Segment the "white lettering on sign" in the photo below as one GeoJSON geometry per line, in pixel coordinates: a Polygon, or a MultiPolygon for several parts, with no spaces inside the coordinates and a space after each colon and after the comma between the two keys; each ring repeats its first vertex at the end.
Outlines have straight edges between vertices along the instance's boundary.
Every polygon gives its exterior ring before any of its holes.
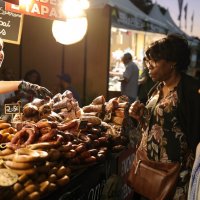
{"type": "Polygon", "coordinates": [[[11,4],[11,8],[15,10],[19,10],[19,6],[14,4],[11,4]]]}
{"type": "Polygon", "coordinates": [[[4,35],[5,37],[6,33],[5,29],[1,29],[3,30],[0,30],[0,35],[4,35]]]}
{"type": "Polygon", "coordinates": [[[144,26],[144,22],[143,20],[139,18],[134,16],[135,15],[130,15],[120,11],[118,11],[118,15],[117,22],[133,27],[133,26],[139,28],[144,26]]]}
{"type": "Polygon", "coordinates": [[[40,2],[45,4],[56,5],[54,6],[59,5],[64,1],[62,0],[35,0],[35,2],[40,2]]]}
{"type": "Polygon", "coordinates": [[[50,1],[48,0],[40,0],[40,2],[44,3],[48,3],[50,1]]]}
{"type": "Polygon", "coordinates": [[[91,200],[99,200],[101,196],[103,189],[103,188],[105,184],[105,180],[103,180],[93,188],[91,188],[88,194],[88,198],[86,199],[91,200]]]}
{"type": "Polygon", "coordinates": [[[3,15],[7,15],[13,17],[19,17],[20,19],[21,16],[22,15],[14,13],[7,11],[3,10],[2,6],[1,8],[0,6],[0,14],[3,15]]]}
{"type": "Polygon", "coordinates": [[[49,8],[45,6],[41,6],[41,15],[47,14],[49,12],[49,8]]]}
{"type": "Polygon", "coordinates": [[[49,14],[49,16],[52,16],[50,17],[54,16],[56,19],[58,16],[57,12],[55,8],[52,8],[49,14]]]}
{"type": "Polygon", "coordinates": [[[23,7],[17,6],[13,4],[11,4],[11,9],[18,10],[20,11],[21,10],[25,11],[26,15],[28,13],[31,15],[36,16],[40,16],[45,18],[56,19],[63,19],[64,17],[62,9],[58,6],[61,1],[51,0],[50,2],[51,6],[49,6],[49,0],[35,0],[35,2],[37,1],[41,3],[34,3],[30,5],[23,5],[23,7]]]}
{"type": "Polygon", "coordinates": [[[133,159],[134,159],[134,155],[132,154],[130,155],[126,158],[126,159],[122,161],[121,168],[121,176],[122,176],[126,175],[129,171],[132,165],[133,159]]]}
{"type": "Polygon", "coordinates": [[[132,189],[126,184],[125,183],[122,187],[122,199],[126,199],[132,192],[132,189]]]}
{"type": "Polygon", "coordinates": [[[6,22],[1,20],[2,18],[0,16],[0,26],[6,27],[10,27],[11,25],[10,26],[10,21],[8,21],[6,22]]]}
{"type": "Polygon", "coordinates": [[[50,0],[50,4],[53,5],[60,5],[59,1],[60,2],[59,0],[58,2],[57,4],[57,0],[50,0]]]}
{"type": "Polygon", "coordinates": [[[31,13],[35,13],[40,14],[40,12],[39,8],[37,4],[33,4],[33,6],[31,10],[31,13]]]}

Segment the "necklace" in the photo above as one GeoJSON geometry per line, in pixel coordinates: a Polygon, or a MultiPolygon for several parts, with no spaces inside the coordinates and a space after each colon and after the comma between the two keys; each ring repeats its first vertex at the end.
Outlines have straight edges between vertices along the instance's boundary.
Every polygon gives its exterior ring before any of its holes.
{"type": "Polygon", "coordinates": [[[174,91],[174,90],[177,86],[180,80],[180,76],[178,74],[173,80],[173,82],[167,84],[166,82],[163,82],[163,90],[162,88],[163,92],[163,96],[166,97],[168,94],[169,93],[173,91],[174,91]]]}
{"type": "Polygon", "coordinates": [[[169,95],[169,94],[175,90],[178,84],[179,83],[175,84],[174,84],[171,86],[170,87],[165,84],[163,84],[162,90],[163,98],[164,98],[169,95]]]}

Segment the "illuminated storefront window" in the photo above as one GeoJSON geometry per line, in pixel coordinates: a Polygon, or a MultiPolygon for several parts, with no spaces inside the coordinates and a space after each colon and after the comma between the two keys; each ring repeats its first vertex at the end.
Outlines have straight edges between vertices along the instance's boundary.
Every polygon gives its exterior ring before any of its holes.
{"type": "Polygon", "coordinates": [[[134,30],[112,27],[111,30],[111,45],[110,58],[109,79],[109,91],[121,91],[121,82],[117,81],[122,77],[125,68],[124,64],[120,61],[124,53],[128,52],[132,54],[133,58],[133,60],[137,65],[139,69],[140,74],[142,73],[143,69],[143,59],[145,50],[149,45],[151,43],[165,36],[162,34],[150,33],[142,31],[138,31],[134,30]]]}

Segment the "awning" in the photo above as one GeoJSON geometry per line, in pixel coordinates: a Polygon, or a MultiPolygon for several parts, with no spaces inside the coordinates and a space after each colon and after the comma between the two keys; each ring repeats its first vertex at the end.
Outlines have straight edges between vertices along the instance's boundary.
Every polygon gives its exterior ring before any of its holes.
{"type": "Polygon", "coordinates": [[[120,28],[124,28],[136,30],[146,31],[150,32],[166,34],[168,31],[168,26],[164,24],[157,20],[150,17],[137,8],[135,5],[128,0],[95,0],[91,1],[91,8],[102,8],[106,5],[108,5],[112,7],[112,25],[120,28]]]}
{"type": "Polygon", "coordinates": [[[166,25],[168,28],[168,33],[178,33],[184,35],[186,35],[185,32],[184,32],[175,24],[170,15],[168,11],[168,9],[164,15],[163,15],[157,3],[155,3],[152,8],[149,14],[149,16],[155,19],[159,19],[159,21],[166,25]]]}

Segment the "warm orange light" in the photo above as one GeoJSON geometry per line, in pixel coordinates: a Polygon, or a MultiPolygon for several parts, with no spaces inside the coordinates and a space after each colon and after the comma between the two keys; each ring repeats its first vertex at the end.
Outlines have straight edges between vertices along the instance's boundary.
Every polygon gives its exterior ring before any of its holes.
{"type": "Polygon", "coordinates": [[[19,6],[30,5],[32,2],[32,0],[19,0],[19,6]]]}
{"type": "Polygon", "coordinates": [[[64,0],[63,3],[62,7],[63,11],[67,18],[82,16],[83,9],[84,10],[89,8],[89,4],[88,0],[64,0]]]}
{"type": "Polygon", "coordinates": [[[87,23],[87,19],[84,15],[84,17],[72,18],[65,20],[67,21],[62,21],[54,20],[52,26],[52,31],[53,35],[57,42],[62,43],[60,44],[68,45],[76,43],[83,39],[87,31],[88,21],[87,23]]]}

